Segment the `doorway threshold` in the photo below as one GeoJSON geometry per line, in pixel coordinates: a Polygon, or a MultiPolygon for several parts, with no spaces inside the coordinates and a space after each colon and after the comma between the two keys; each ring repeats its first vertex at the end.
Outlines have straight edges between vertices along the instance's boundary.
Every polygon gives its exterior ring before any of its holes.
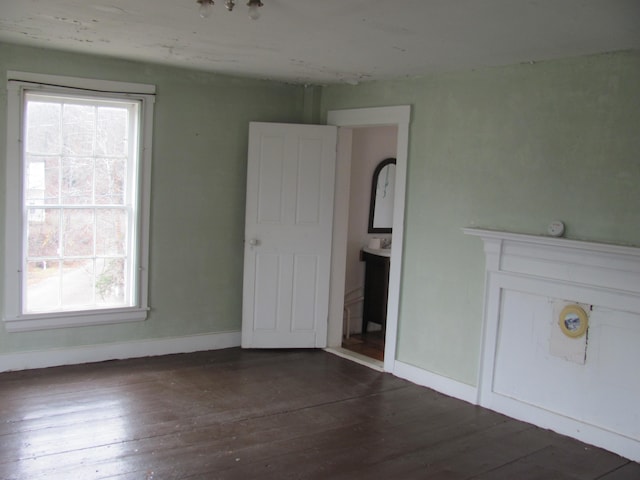
{"type": "Polygon", "coordinates": [[[350,360],[367,367],[380,372],[384,372],[384,364],[383,362],[361,354],[346,349],[341,347],[326,347],[325,351],[346,359],[350,360]]]}

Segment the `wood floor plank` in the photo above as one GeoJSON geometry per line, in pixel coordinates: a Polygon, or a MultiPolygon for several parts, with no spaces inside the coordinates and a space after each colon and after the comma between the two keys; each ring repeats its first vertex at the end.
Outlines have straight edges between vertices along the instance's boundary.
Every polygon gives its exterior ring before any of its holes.
{"type": "Polygon", "coordinates": [[[574,444],[568,441],[558,441],[554,444],[481,475],[472,478],[477,479],[510,479],[517,478],[528,479],[553,478],[593,479],[619,468],[629,461],[608,451],[585,445],[574,444]]]}
{"type": "Polygon", "coordinates": [[[359,469],[375,459],[387,455],[396,455],[404,451],[415,449],[417,445],[433,446],[452,438],[462,436],[476,428],[482,428],[506,421],[503,417],[485,410],[475,412],[471,409],[462,409],[445,412],[431,412],[424,408],[418,417],[388,424],[374,421],[293,439],[284,439],[272,445],[278,448],[268,448],[264,445],[238,451],[246,461],[229,473],[229,478],[277,478],[284,472],[293,471],[305,478],[333,478],[342,472],[355,466],[359,469]]]}
{"type": "Polygon", "coordinates": [[[339,479],[347,479],[356,474],[375,479],[398,475],[402,478],[441,479],[439,478],[456,479],[466,478],[479,472],[484,472],[543,447],[550,442],[544,435],[536,435],[534,427],[512,420],[508,420],[484,429],[476,428],[467,434],[442,441],[435,445],[420,446],[416,443],[417,448],[384,455],[372,459],[365,465],[349,468],[334,478],[339,479]],[[530,435],[533,429],[535,435],[530,435]]]}
{"type": "MultiPolygon", "coordinates": [[[[284,437],[297,437],[308,435],[310,431],[322,431],[338,428],[345,425],[357,425],[371,421],[374,415],[377,421],[382,422],[385,418],[391,418],[388,423],[398,422],[400,418],[413,422],[422,409],[412,408],[411,397],[404,390],[387,392],[391,397],[403,403],[407,408],[396,414],[392,403],[385,398],[379,401],[386,406],[391,406],[386,414],[382,408],[370,411],[364,407],[373,403],[366,397],[356,398],[346,402],[334,402],[314,408],[307,408],[285,412],[280,415],[270,415],[225,423],[213,427],[211,419],[198,419],[205,426],[187,425],[184,431],[167,432],[160,434],[158,429],[155,437],[142,438],[133,446],[128,447],[129,451],[134,450],[139,453],[160,454],[163,460],[169,459],[173,456],[181,458],[194,452],[185,452],[185,444],[187,449],[201,448],[209,453],[210,461],[215,461],[220,453],[222,463],[226,466],[235,464],[226,462],[226,457],[229,452],[236,452],[250,444],[266,445],[269,453],[275,442],[284,437]]],[[[94,464],[100,458],[109,460],[109,447],[94,449],[91,460],[94,464]]],[[[421,398],[419,403],[422,407],[425,389],[414,387],[412,396],[421,398]]],[[[59,469],[66,464],[63,453],[53,462],[59,469]]],[[[32,475],[41,474],[52,474],[46,464],[41,472],[32,471],[32,475]]],[[[72,455],[68,467],[73,468],[75,460],[72,455]]],[[[173,467],[173,459],[168,462],[173,467]]],[[[84,451],[85,457],[89,451],[84,451]]],[[[155,470],[161,470],[158,465],[155,470]]]]}
{"type": "Polygon", "coordinates": [[[0,374],[0,478],[4,480],[192,479],[379,478],[463,479],[470,478],[534,478],[627,480],[637,475],[640,466],[610,453],[457,400],[321,351],[251,351],[231,349],[0,374]]]}
{"type": "Polygon", "coordinates": [[[628,462],[619,468],[611,472],[608,472],[602,476],[597,479],[599,480],[640,480],[640,464],[632,462],[628,462]]]}

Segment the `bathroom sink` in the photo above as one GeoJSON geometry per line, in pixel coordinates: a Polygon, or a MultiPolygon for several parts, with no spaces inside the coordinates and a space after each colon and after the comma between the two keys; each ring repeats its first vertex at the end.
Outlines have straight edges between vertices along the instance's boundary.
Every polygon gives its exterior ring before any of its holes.
{"type": "Polygon", "coordinates": [[[363,247],[363,251],[368,253],[371,254],[386,257],[391,257],[391,249],[375,249],[367,247],[363,247]]]}

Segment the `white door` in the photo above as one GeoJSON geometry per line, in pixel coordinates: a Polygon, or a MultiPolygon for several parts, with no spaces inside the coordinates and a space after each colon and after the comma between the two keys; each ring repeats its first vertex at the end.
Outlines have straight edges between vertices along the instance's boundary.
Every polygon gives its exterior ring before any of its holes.
{"type": "Polygon", "coordinates": [[[337,128],[332,126],[279,124],[251,122],[250,126],[247,177],[247,192],[245,230],[242,348],[306,348],[326,346],[328,316],[337,128]]]}

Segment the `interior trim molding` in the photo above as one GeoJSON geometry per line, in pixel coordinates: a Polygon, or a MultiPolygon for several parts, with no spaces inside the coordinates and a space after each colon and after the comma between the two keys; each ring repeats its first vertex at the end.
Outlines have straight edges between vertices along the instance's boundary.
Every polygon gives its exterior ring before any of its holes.
{"type": "Polygon", "coordinates": [[[426,387],[448,396],[462,400],[473,404],[477,404],[478,391],[476,387],[428,371],[396,360],[395,363],[394,375],[409,381],[418,385],[426,387]]]}
{"type": "Polygon", "coordinates": [[[364,366],[380,372],[384,372],[384,367],[383,362],[352,351],[350,351],[341,347],[328,347],[323,350],[329,353],[354,362],[364,366]]]}
{"type": "MultiPolygon", "coordinates": [[[[402,272],[403,244],[409,137],[409,130],[411,119],[411,105],[399,105],[397,106],[331,110],[327,112],[327,124],[339,127],[338,140],[338,153],[336,167],[336,207],[341,199],[348,203],[351,162],[350,148],[352,128],[386,125],[397,126],[396,171],[391,256],[393,260],[390,267],[386,333],[385,337],[384,370],[392,373],[395,367],[400,301],[400,288],[402,272]]],[[[348,212],[344,209],[337,209],[334,214],[334,224],[331,269],[331,277],[328,337],[327,346],[332,347],[340,347],[343,327],[344,286],[346,250],[348,230],[348,212]]]]}
{"type": "Polygon", "coordinates": [[[538,245],[551,247],[570,248],[575,250],[591,252],[626,255],[640,258],[640,250],[637,246],[595,242],[562,238],[552,237],[544,235],[535,235],[471,227],[461,229],[466,235],[477,236],[486,240],[517,242],[523,244],[538,245]]]}
{"type": "Polygon", "coordinates": [[[230,348],[240,346],[240,330],[216,333],[126,342],[103,344],[44,350],[12,353],[0,355],[0,372],[12,371],[96,362],[111,360],[184,353],[230,348]]]}

